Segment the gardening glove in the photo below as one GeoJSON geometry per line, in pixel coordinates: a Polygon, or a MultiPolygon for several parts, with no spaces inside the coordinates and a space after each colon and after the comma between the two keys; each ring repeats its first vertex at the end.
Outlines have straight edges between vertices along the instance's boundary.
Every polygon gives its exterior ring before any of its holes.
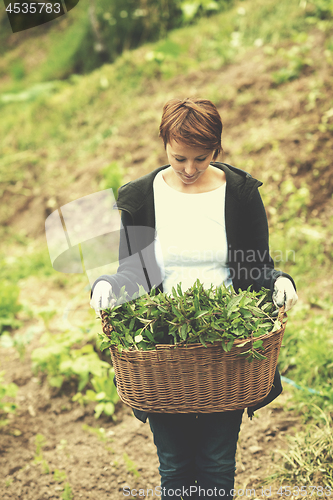
{"type": "Polygon", "coordinates": [[[92,297],[90,301],[90,305],[95,311],[98,317],[102,317],[100,315],[101,310],[107,309],[113,307],[116,301],[115,299],[112,299],[112,287],[110,283],[105,280],[100,280],[96,285],[94,289],[92,297]]]}
{"type": "Polygon", "coordinates": [[[280,276],[276,281],[274,285],[274,289],[272,297],[273,301],[276,306],[280,308],[280,307],[284,306],[286,311],[290,310],[296,303],[298,299],[298,296],[294,287],[290,279],[280,276]]]}

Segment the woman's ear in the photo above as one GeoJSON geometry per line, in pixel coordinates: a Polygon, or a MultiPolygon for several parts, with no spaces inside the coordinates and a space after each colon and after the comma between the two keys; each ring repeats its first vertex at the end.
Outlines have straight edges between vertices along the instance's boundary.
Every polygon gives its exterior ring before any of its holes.
{"type": "Polygon", "coordinates": [[[216,161],[220,154],[222,155],[223,154],[223,150],[222,148],[220,149],[216,149],[213,156],[213,161],[216,161]]]}

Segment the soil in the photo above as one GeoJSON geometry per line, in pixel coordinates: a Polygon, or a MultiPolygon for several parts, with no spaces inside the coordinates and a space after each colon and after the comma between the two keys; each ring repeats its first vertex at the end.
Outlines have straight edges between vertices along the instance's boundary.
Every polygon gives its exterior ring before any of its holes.
{"type": "MultiPolygon", "coordinates": [[[[0,428],[0,498],[4,500],[80,499],[117,500],[130,497],[124,495],[124,488],[137,489],[153,489],[159,485],[158,460],[148,421],[145,425],[135,418],[129,408],[120,402],[116,404],[115,421],[103,415],[97,421],[94,416],[94,404],[83,407],[70,399],[76,392],[74,387],[67,386],[58,394],[44,380],[33,373],[31,366],[31,352],[39,345],[39,339],[45,328],[40,320],[33,319],[27,322],[17,333],[25,333],[28,327],[34,325],[40,332],[26,348],[25,358],[21,360],[15,348],[0,348],[0,369],[5,371],[5,382],[15,382],[19,387],[16,402],[18,406],[16,414],[9,416],[10,422],[6,427],[0,428]],[[67,495],[65,488],[67,482],[70,486],[73,496],[67,495]]],[[[237,454],[237,465],[235,489],[241,494],[248,489],[248,498],[262,498],[262,486],[277,491],[278,486],[269,481],[265,483],[275,459],[279,457],[278,450],[286,449],[288,445],[286,435],[291,434],[300,426],[299,418],[285,408],[289,393],[285,392],[274,402],[257,412],[252,421],[244,413],[237,454]]],[[[37,278],[29,278],[22,288],[22,300],[32,306],[45,298],[46,284],[40,283],[39,292],[29,298],[27,290],[36,289],[37,278]]],[[[65,291],[48,287],[48,304],[61,310],[66,302],[65,291]]],[[[60,316],[53,319],[52,326],[57,329],[61,320],[60,316]]],[[[72,293],[80,296],[74,286],[72,293]]],[[[83,302],[77,305],[78,310],[84,306],[83,302]]]]}
{"type": "MultiPolygon", "coordinates": [[[[66,481],[70,484],[75,499],[117,500],[125,497],[123,488],[138,489],[156,488],[159,484],[158,461],[148,422],[144,424],[134,417],[130,409],[121,403],[116,404],[116,423],[103,417],[95,421],[93,405],[82,408],[66,395],[52,397],[49,387],[33,375],[28,357],[22,364],[15,350],[11,348],[1,351],[1,365],[6,371],[6,381],[12,380],[20,386],[17,398],[19,408],[7,427],[3,428],[0,435],[0,495],[3,500],[23,499],[27,500],[62,499],[66,481]],[[41,453],[37,451],[36,438],[39,434],[46,438],[41,453]],[[58,481],[59,472],[65,473],[67,479],[63,482],[58,481]]],[[[254,489],[260,493],[262,487],[268,488],[274,483],[264,483],[272,463],[272,456],[287,446],[285,436],[299,425],[297,417],[284,409],[285,395],[280,397],[280,401],[260,410],[251,422],[244,413],[238,447],[235,489],[239,490],[254,489]]]]}

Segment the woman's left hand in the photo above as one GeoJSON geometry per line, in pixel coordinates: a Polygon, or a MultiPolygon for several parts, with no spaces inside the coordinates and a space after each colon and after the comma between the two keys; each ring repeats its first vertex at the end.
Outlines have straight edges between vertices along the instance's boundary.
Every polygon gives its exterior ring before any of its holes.
{"type": "Polygon", "coordinates": [[[272,297],[274,304],[278,307],[284,306],[286,311],[290,310],[296,303],[298,299],[298,296],[294,287],[290,279],[286,278],[287,277],[280,276],[276,281],[274,285],[274,289],[272,297]]]}

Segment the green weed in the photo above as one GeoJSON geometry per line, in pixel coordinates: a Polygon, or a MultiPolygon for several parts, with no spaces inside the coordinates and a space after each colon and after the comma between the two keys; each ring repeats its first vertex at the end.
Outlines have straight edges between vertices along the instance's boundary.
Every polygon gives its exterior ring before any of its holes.
{"type": "Polygon", "coordinates": [[[100,189],[112,189],[116,198],[119,187],[123,184],[123,170],[119,166],[117,162],[113,162],[110,164],[103,168],[101,172],[103,178],[100,183],[100,189]]]}
{"type": "Polygon", "coordinates": [[[105,429],[103,428],[98,428],[92,427],[86,424],[83,424],[82,427],[83,430],[92,434],[95,434],[99,440],[103,442],[103,443],[107,442],[108,438],[106,435],[105,429]]]}
{"type": "Polygon", "coordinates": [[[302,44],[304,45],[293,45],[289,50],[281,49],[278,52],[286,62],[286,66],[283,67],[277,71],[272,73],[273,82],[277,85],[279,85],[295,79],[299,77],[302,73],[304,69],[312,66],[313,62],[307,55],[310,49],[310,46],[302,44]]]}
{"type": "Polygon", "coordinates": [[[49,253],[46,246],[42,249],[30,246],[28,242],[24,242],[21,247],[16,246],[15,253],[10,255],[11,256],[0,255],[0,261],[1,265],[0,270],[0,278],[6,282],[16,283],[29,276],[49,277],[54,275],[55,272],[51,264],[49,253]]]}
{"type": "Polygon", "coordinates": [[[42,319],[46,330],[49,330],[49,325],[51,320],[57,313],[57,311],[53,309],[45,309],[38,312],[38,317],[39,315],[42,319]]]}
{"type": "MultiPolygon", "coordinates": [[[[319,309],[308,304],[295,305],[293,316],[293,327],[286,330],[279,358],[279,365],[282,372],[301,386],[317,392],[294,391],[292,406],[302,414],[304,419],[315,418],[312,414],[313,403],[328,411],[333,411],[333,364],[332,360],[333,342],[331,334],[333,327],[333,314],[332,307],[328,310],[319,313],[319,309]]],[[[322,304],[313,297],[313,306],[322,304]]],[[[329,299],[323,302],[328,304],[329,299]]]]}
{"type": "Polygon", "coordinates": [[[42,462],[43,460],[43,456],[42,449],[46,444],[46,437],[41,434],[37,434],[35,438],[35,443],[36,449],[34,461],[37,462],[42,462]]]}
{"type": "Polygon", "coordinates": [[[73,378],[78,380],[79,390],[83,389],[89,381],[90,374],[101,375],[103,370],[110,366],[106,363],[101,361],[91,344],[85,344],[81,349],[72,347],[86,342],[90,339],[83,330],[78,329],[73,331],[67,331],[54,335],[46,333],[41,337],[40,342],[47,345],[35,349],[32,353],[33,370],[36,372],[46,373],[51,386],[60,388],[65,380],[73,378]]]}
{"type": "Polygon", "coordinates": [[[113,382],[114,373],[114,369],[110,368],[106,374],[100,377],[94,376],[90,382],[94,389],[94,390],[88,389],[85,394],[79,392],[71,399],[74,401],[79,401],[83,405],[90,401],[94,401],[98,403],[95,407],[95,418],[98,419],[103,412],[106,416],[111,416],[114,420],[115,405],[119,400],[116,388],[113,382]]]}
{"type": "Polygon", "coordinates": [[[92,344],[86,343],[79,349],[78,345],[88,341],[88,337],[83,330],[78,329],[77,331],[64,332],[56,335],[52,335],[47,333],[41,337],[41,342],[47,345],[35,349],[32,353],[33,370],[37,373],[46,373],[49,385],[60,389],[65,382],[73,380],[77,381],[78,393],[73,396],[72,400],[77,401],[83,405],[90,401],[95,401],[97,404],[95,408],[95,417],[99,418],[102,413],[108,416],[113,416],[115,409],[115,403],[119,400],[113,381],[114,371],[110,364],[100,359],[92,344]],[[87,389],[86,393],[82,395],[82,390],[85,389],[88,383],[93,389],[87,389]]]}
{"type": "Polygon", "coordinates": [[[44,474],[48,474],[50,473],[50,469],[48,463],[47,464],[46,460],[42,460],[42,473],[44,474]]]}
{"type": "Polygon", "coordinates": [[[65,471],[61,471],[57,469],[55,469],[53,473],[53,477],[55,481],[61,483],[65,481],[67,477],[65,471]]]}
{"type": "Polygon", "coordinates": [[[0,428],[7,425],[10,421],[7,419],[3,419],[1,418],[3,414],[6,415],[10,413],[15,413],[17,407],[16,403],[12,402],[8,402],[8,398],[11,399],[15,398],[17,393],[18,389],[17,385],[13,383],[9,383],[7,384],[3,382],[4,372],[3,370],[0,374],[0,428]]]}
{"type": "Polygon", "coordinates": [[[1,285],[0,292],[0,335],[6,329],[10,328],[10,329],[19,327],[22,323],[16,319],[17,313],[21,310],[22,306],[19,302],[19,297],[20,291],[19,286],[8,281],[4,281],[1,285]]]}
{"type": "Polygon", "coordinates": [[[4,332],[0,338],[0,347],[6,347],[4,348],[13,347],[19,352],[20,360],[23,360],[25,355],[26,350],[26,346],[31,343],[32,340],[37,333],[40,333],[40,327],[36,326],[32,326],[27,329],[25,333],[15,333],[13,336],[6,332],[4,332]]]}
{"type": "Polygon", "coordinates": [[[137,469],[135,463],[131,460],[127,454],[128,453],[124,453],[123,455],[123,459],[126,465],[128,472],[130,472],[133,476],[138,477],[140,477],[140,474],[137,469]]]}
{"type": "Polygon", "coordinates": [[[65,500],[72,500],[74,497],[74,495],[71,488],[70,484],[67,481],[65,484],[64,491],[62,495],[62,499],[65,500]]]}
{"type": "Polygon", "coordinates": [[[320,497],[325,496],[325,493],[329,494],[333,487],[333,447],[332,420],[330,416],[318,408],[313,408],[321,418],[322,422],[318,425],[312,423],[307,426],[306,430],[298,433],[294,436],[288,438],[290,445],[287,452],[278,452],[282,457],[282,462],[280,456],[275,462],[275,473],[267,480],[276,479],[282,484],[288,484],[300,486],[318,485],[311,494],[317,493],[316,497],[320,497]]]}

